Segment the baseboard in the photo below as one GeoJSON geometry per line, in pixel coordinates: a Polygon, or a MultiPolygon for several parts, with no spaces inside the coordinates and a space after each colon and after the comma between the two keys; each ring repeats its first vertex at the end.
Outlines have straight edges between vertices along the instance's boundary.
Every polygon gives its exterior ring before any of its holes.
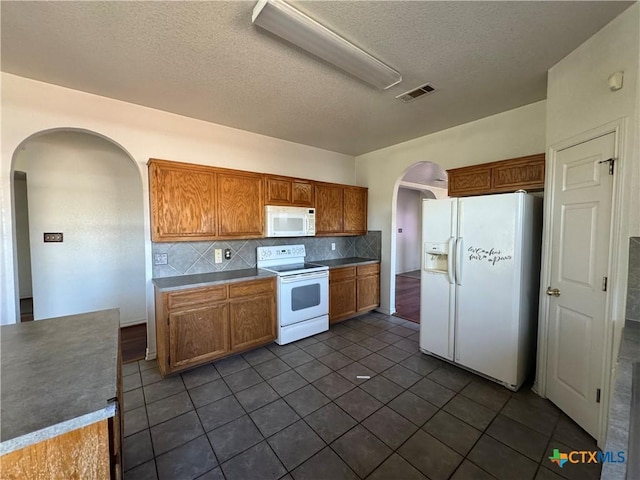
{"type": "Polygon", "coordinates": [[[156,351],[149,351],[148,347],[146,350],[145,360],[152,360],[156,359],[156,355],[157,357],[156,351]]]}

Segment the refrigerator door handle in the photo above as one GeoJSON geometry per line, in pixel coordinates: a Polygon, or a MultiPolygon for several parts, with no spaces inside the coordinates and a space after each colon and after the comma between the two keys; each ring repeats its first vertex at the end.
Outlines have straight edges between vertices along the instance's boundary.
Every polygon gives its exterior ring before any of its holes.
{"type": "Polygon", "coordinates": [[[450,284],[455,284],[454,265],[454,251],[455,237],[450,237],[448,244],[448,264],[447,268],[448,278],[450,284]]]}
{"type": "Polygon", "coordinates": [[[457,285],[462,285],[462,273],[461,268],[462,258],[463,238],[458,236],[456,248],[455,263],[456,267],[455,276],[457,285]]]}

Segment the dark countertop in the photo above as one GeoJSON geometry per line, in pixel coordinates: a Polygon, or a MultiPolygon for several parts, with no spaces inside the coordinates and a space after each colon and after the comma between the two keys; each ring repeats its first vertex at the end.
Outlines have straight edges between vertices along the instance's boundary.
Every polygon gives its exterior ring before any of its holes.
{"type": "Polygon", "coordinates": [[[209,286],[223,283],[275,277],[275,273],[255,268],[251,269],[247,269],[226,271],[200,274],[175,276],[172,277],[158,278],[152,280],[154,284],[159,291],[169,291],[209,286]]]}
{"type": "Polygon", "coordinates": [[[315,261],[311,261],[310,263],[326,266],[330,268],[335,268],[353,266],[363,265],[368,264],[380,263],[380,260],[374,259],[365,258],[357,257],[349,257],[347,258],[335,259],[331,260],[315,261]]]}
{"type": "MultiPolygon", "coordinates": [[[[609,408],[609,420],[604,451],[624,451],[627,458],[626,463],[603,463],[601,479],[614,480],[625,480],[627,471],[631,446],[629,440],[632,426],[631,421],[633,364],[640,361],[640,322],[627,320],[623,330],[616,367],[614,390],[609,408]]],[[[636,411],[640,411],[640,405],[635,405],[636,411]]],[[[640,436],[640,431],[634,433],[640,436]]]]}
{"type": "Polygon", "coordinates": [[[116,403],[112,400],[117,397],[118,342],[120,322],[118,309],[95,312],[4,326],[0,327],[1,347],[1,404],[0,455],[19,449],[114,416],[116,403]]]}

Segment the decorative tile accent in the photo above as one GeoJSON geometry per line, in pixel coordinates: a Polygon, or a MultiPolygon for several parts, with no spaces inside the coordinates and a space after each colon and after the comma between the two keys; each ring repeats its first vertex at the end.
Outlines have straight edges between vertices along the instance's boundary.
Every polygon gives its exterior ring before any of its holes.
{"type": "Polygon", "coordinates": [[[168,265],[153,265],[153,278],[161,278],[188,274],[207,273],[252,268],[256,268],[256,247],[261,246],[271,246],[279,244],[304,244],[306,249],[308,261],[313,261],[354,257],[372,258],[379,259],[381,254],[381,231],[369,231],[366,235],[355,237],[303,237],[280,239],[262,239],[202,242],[172,242],[152,243],[152,253],[166,253],[168,257],[168,265]],[[214,249],[231,249],[232,255],[231,260],[224,260],[219,264],[214,264],[214,249]],[[335,250],[330,249],[333,242],[336,246],[335,250]]]}

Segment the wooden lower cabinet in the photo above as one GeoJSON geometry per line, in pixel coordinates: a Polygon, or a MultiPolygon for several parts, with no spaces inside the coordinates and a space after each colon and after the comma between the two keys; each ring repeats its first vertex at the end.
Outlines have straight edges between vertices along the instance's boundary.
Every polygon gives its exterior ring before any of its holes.
{"type": "Polygon", "coordinates": [[[247,299],[242,299],[230,302],[230,336],[231,350],[238,351],[249,349],[273,341],[276,337],[276,324],[273,320],[276,308],[274,295],[263,295],[247,299]]]}
{"type": "Polygon", "coordinates": [[[356,313],[357,297],[357,283],[355,277],[335,282],[330,280],[329,294],[330,296],[330,312],[329,310],[330,323],[332,323],[349,318],[356,313]]]}
{"type": "Polygon", "coordinates": [[[379,264],[375,264],[358,267],[357,276],[357,312],[368,311],[377,308],[380,303],[380,283],[379,264]]]}
{"type": "Polygon", "coordinates": [[[227,303],[222,302],[214,304],[169,314],[169,338],[170,366],[172,370],[208,362],[226,354],[229,350],[229,308],[227,303]]]}
{"type": "Polygon", "coordinates": [[[121,478],[120,472],[112,472],[109,455],[109,421],[106,419],[60,435],[12,452],[0,457],[0,468],[2,478],[6,480],[51,479],[75,479],[100,480],[121,478]]]}
{"type": "Polygon", "coordinates": [[[352,317],[358,314],[375,309],[379,306],[380,279],[378,263],[354,267],[335,268],[330,270],[329,287],[329,315],[330,323],[335,323],[352,317]]]}
{"type": "Polygon", "coordinates": [[[264,279],[247,281],[169,292],[156,291],[156,320],[157,360],[162,376],[199,365],[242,351],[272,342],[276,337],[275,277],[264,279]]]}

